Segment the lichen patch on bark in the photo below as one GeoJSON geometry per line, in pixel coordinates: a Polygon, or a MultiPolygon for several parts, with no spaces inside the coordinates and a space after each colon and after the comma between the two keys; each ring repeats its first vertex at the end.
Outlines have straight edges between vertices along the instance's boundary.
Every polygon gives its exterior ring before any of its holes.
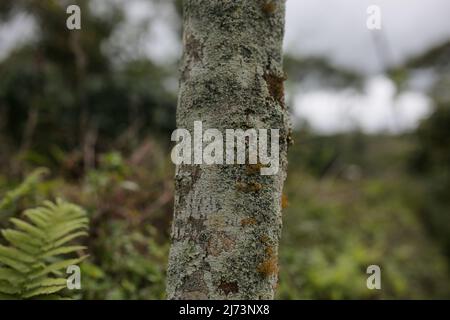
{"type": "Polygon", "coordinates": [[[217,234],[213,234],[209,239],[207,248],[208,250],[208,254],[212,255],[213,256],[218,256],[223,252],[230,252],[233,248],[235,245],[235,240],[224,232],[221,232],[217,234]]]}
{"type": "Polygon", "coordinates": [[[239,291],[239,286],[237,282],[235,281],[231,282],[221,282],[219,286],[218,285],[218,289],[223,291],[225,295],[227,295],[231,293],[238,293],[239,291]]]}
{"type": "Polygon", "coordinates": [[[251,217],[247,218],[245,218],[241,220],[241,226],[244,227],[255,225],[257,222],[257,220],[255,218],[251,217]]]}
{"type": "Polygon", "coordinates": [[[283,76],[278,76],[274,74],[269,73],[265,73],[264,76],[269,92],[271,97],[276,101],[284,108],[285,104],[284,99],[284,85],[285,77],[283,76]]]}
{"type": "Polygon", "coordinates": [[[192,58],[195,62],[199,62],[202,61],[203,55],[203,46],[201,42],[191,33],[187,33],[186,35],[185,44],[185,49],[186,55],[192,58]]]}

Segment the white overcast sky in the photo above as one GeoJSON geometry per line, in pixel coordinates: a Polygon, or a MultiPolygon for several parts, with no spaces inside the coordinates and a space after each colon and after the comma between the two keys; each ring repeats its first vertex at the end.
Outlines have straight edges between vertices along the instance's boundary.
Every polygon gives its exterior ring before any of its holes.
{"type": "Polygon", "coordinates": [[[353,93],[343,90],[338,92],[319,90],[304,92],[299,88],[292,100],[294,104],[293,112],[298,118],[307,120],[314,129],[323,133],[330,133],[358,128],[370,133],[383,132],[399,132],[415,128],[419,120],[429,115],[431,104],[430,99],[421,91],[411,91],[396,95],[396,89],[392,82],[380,73],[386,65],[396,65],[415,55],[421,54],[430,48],[450,39],[450,0],[288,0],[285,42],[285,51],[301,57],[315,55],[327,57],[336,65],[364,73],[368,76],[363,93],[353,93]],[[378,5],[381,11],[381,31],[368,30],[366,26],[368,15],[366,11],[370,5],[378,5]]]}
{"type": "Polygon", "coordinates": [[[285,48],[287,52],[303,55],[315,54],[327,56],[340,65],[350,68],[367,72],[376,72],[380,70],[380,63],[375,51],[374,36],[380,37],[387,48],[388,63],[397,63],[412,55],[419,54],[431,46],[438,44],[450,38],[450,0],[287,0],[285,48]],[[371,5],[378,5],[381,10],[382,29],[378,31],[369,31],[366,26],[367,15],[366,10],[371,5]]]}
{"type": "MultiPolygon", "coordinates": [[[[355,94],[345,90],[336,92],[321,90],[303,92],[301,86],[291,99],[294,103],[293,112],[296,116],[307,120],[318,132],[329,133],[358,128],[370,133],[384,131],[396,132],[416,127],[417,121],[429,114],[430,102],[426,95],[418,91],[407,92],[399,96],[395,94],[395,88],[390,80],[381,74],[383,66],[397,64],[412,56],[422,53],[431,47],[450,39],[450,0],[287,0],[286,32],[284,46],[286,52],[300,57],[313,56],[325,56],[334,64],[363,73],[367,78],[363,93],[355,94]],[[367,10],[368,5],[378,5],[381,10],[382,29],[378,31],[369,31],[366,26],[367,10]],[[377,48],[382,50],[383,54],[377,54],[377,48]]],[[[127,47],[133,47],[132,52],[137,52],[163,63],[176,63],[181,51],[181,44],[175,31],[178,26],[173,18],[173,9],[164,5],[156,6],[145,0],[110,0],[126,5],[130,25],[137,25],[151,16],[155,20],[146,37],[133,38],[133,33],[126,31],[126,26],[116,36],[113,42],[124,42],[127,47]]],[[[32,23],[25,17],[21,17],[8,25],[0,25],[0,59],[19,42],[33,37],[33,32],[29,30],[32,23]]],[[[94,0],[98,4],[104,6],[109,2],[94,0]]]]}

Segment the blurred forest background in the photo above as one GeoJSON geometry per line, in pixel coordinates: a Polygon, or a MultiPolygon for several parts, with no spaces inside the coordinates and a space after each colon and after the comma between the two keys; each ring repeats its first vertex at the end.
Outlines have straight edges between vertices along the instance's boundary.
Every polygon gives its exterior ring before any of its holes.
{"type": "MultiPolygon", "coordinates": [[[[86,242],[90,256],[82,266],[82,289],[76,294],[83,299],[163,299],[172,209],[174,167],[170,160],[170,133],[174,130],[177,89],[177,63],[165,63],[141,53],[143,34],[162,28],[152,18],[168,10],[173,13],[170,22],[181,39],[181,1],[147,1],[155,14],[124,30],[128,15],[123,1],[75,1],[82,8],[82,31],[69,31],[65,26],[67,1],[45,0],[8,0],[0,2],[0,30],[20,21],[32,21],[31,36],[17,35],[18,41],[12,50],[3,51],[0,63],[0,198],[21,184],[0,212],[0,228],[7,226],[9,218],[48,199],[60,197],[84,207],[90,215],[90,234],[86,242]],[[36,168],[47,168],[46,173],[36,172],[36,168]]],[[[431,82],[423,91],[430,101],[429,115],[408,130],[367,132],[360,128],[324,134],[294,112],[295,142],[290,151],[288,177],[285,187],[283,236],[280,254],[280,279],[278,293],[279,299],[347,299],[450,298],[450,42],[444,42],[400,64],[384,68],[382,76],[395,86],[395,96],[408,91],[415,74],[431,74],[431,82]],[[372,264],[380,265],[382,272],[382,290],[367,290],[366,285],[366,267],[372,264]]],[[[345,90],[356,95],[364,92],[367,79],[364,74],[337,66],[323,57],[286,55],[287,96],[292,108],[298,90],[326,89],[335,92],[345,90]]]]}

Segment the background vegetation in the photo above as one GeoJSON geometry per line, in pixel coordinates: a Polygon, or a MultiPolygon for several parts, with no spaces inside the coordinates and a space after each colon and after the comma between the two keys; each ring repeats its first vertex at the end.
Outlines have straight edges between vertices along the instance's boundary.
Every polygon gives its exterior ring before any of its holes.
{"type": "MultiPolygon", "coordinates": [[[[124,18],[123,8],[114,5],[99,16],[87,0],[77,2],[83,7],[83,32],[70,32],[64,26],[67,15],[61,1],[15,1],[0,1],[0,17],[6,22],[23,13],[32,17],[36,24],[36,36],[17,48],[0,62],[0,217],[0,228],[10,227],[9,217],[22,217],[23,210],[41,205],[44,200],[61,198],[85,208],[90,220],[89,236],[82,241],[90,257],[82,263],[82,288],[76,296],[83,299],[163,299],[173,197],[173,166],[170,161],[170,133],[175,127],[176,91],[166,84],[177,77],[176,65],[160,65],[148,58],[129,56],[118,48],[106,46],[124,18]],[[39,167],[47,168],[46,176],[29,174],[39,167]],[[25,187],[15,189],[28,176],[25,187]]],[[[433,70],[436,80],[430,93],[435,111],[415,131],[396,135],[367,135],[359,132],[322,136],[304,126],[295,132],[295,143],[290,152],[289,173],[285,189],[284,229],[280,257],[279,299],[433,298],[450,298],[450,98],[448,94],[450,67],[450,44],[446,43],[388,73],[400,91],[406,87],[410,73],[420,69],[433,70]],[[365,269],[371,264],[379,264],[382,270],[382,290],[367,290],[365,269]]],[[[302,83],[309,73],[323,86],[358,89],[363,81],[359,75],[332,67],[326,60],[286,57],[286,71],[289,76],[288,88],[302,83]]]]}

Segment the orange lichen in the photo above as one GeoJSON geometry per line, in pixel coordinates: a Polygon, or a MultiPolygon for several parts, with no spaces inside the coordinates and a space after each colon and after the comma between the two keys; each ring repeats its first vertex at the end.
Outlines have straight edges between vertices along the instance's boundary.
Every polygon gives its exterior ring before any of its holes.
{"type": "Polygon", "coordinates": [[[285,104],[284,99],[284,82],[287,78],[284,76],[279,76],[269,73],[265,73],[263,77],[266,82],[268,89],[269,93],[273,99],[279,103],[283,108],[285,104]]]}
{"type": "Polygon", "coordinates": [[[247,174],[251,175],[260,174],[262,168],[265,168],[269,166],[261,163],[257,163],[255,164],[249,164],[246,166],[246,170],[247,174]]]}
{"type": "Polygon", "coordinates": [[[276,5],[274,1],[266,1],[262,6],[262,8],[263,12],[267,14],[271,14],[275,12],[276,9],[276,5]]]}
{"type": "Polygon", "coordinates": [[[288,204],[288,199],[287,195],[283,193],[281,197],[281,205],[282,209],[284,209],[288,207],[289,203],[288,204]]]}
{"type": "Polygon", "coordinates": [[[264,239],[263,238],[264,236],[259,239],[265,244],[264,253],[264,260],[258,265],[257,270],[262,276],[267,277],[277,274],[279,270],[278,263],[278,259],[277,254],[273,246],[269,245],[268,242],[270,239],[266,235],[264,239]]]}
{"type": "Polygon", "coordinates": [[[258,272],[265,277],[268,277],[274,275],[278,273],[278,266],[277,259],[273,258],[264,261],[258,265],[258,272]]]}
{"type": "Polygon", "coordinates": [[[274,252],[273,247],[269,246],[268,246],[265,248],[265,252],[268,257],[272,257],[274,256],[274,252]]]}
{"type": "Polygon", "coordinates": [[[236,183],[236,187],[239,191],[248,192],[257,192],[261,190],[262,189],[262,185],[260,183],[254,182],[245,183],[243,182],[238,182],[236,183]]]}
{"type": "Polygon", "coordinates": [[[247,218],[245,218],[241,220],[241,226],[244,227],[253,225],[257,223],[257,220],[255,218],[251,217],[247,218]]]}

